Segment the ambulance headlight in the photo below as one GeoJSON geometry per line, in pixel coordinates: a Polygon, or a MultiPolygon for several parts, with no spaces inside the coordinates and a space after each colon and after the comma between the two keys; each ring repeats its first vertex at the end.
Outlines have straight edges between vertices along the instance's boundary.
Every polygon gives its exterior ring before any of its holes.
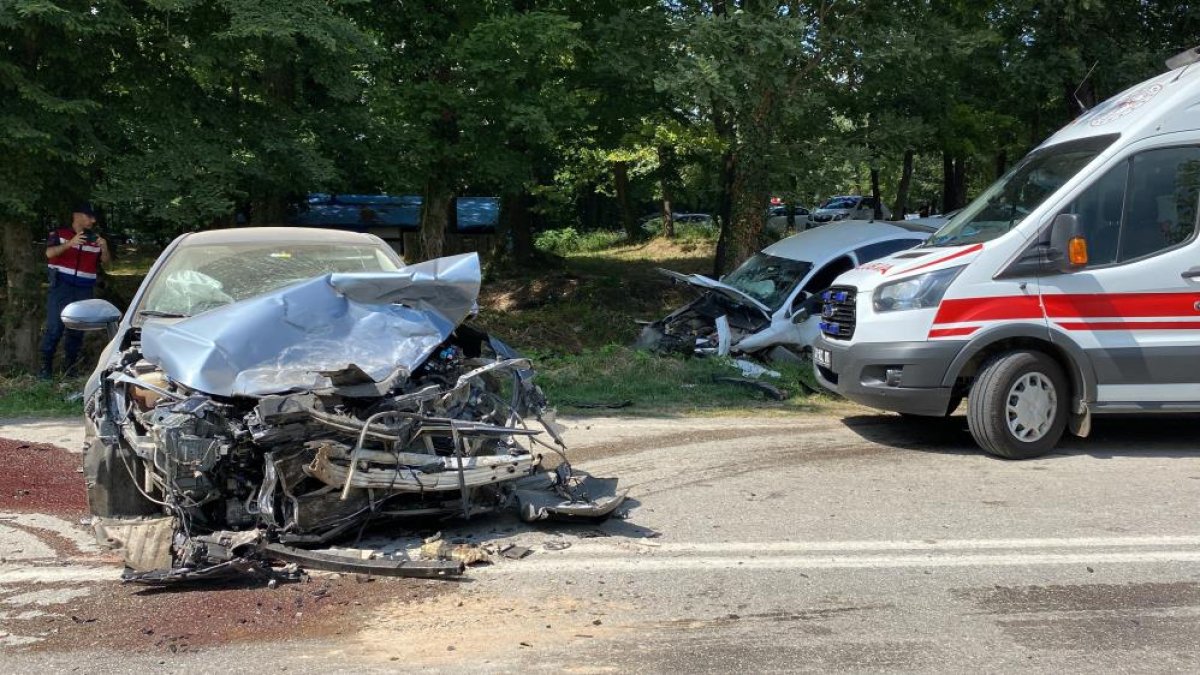
{"type": "Polygon", "coordinates": [[[937,307],[951,283],[966,266],[960,266],[927,273],[914,277],[883,285],[876,289],[873,298],[873,306],[876,313],[937,307]]]}

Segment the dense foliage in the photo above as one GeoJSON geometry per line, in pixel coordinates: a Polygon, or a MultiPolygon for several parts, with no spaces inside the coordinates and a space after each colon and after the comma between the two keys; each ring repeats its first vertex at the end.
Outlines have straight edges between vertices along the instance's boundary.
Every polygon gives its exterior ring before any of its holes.
{"type": "Polygon", "coordinates": [[[470,194],[502,197],[503,256],[533,256],[536,232],[570,226],[580,233],[621,225],[630,239],[645,233],[638,220],[649,212],[710,212],[722,228],[715,268],[724,269],[756,250],[770,196],[809,206],[832,193],[874,192],[898,212],[951,208],[1081,109],[1161,69],[1162,59],[1190,46],[1200,32],[1200,5],[1179,0],[993,0],[822,0],[813,2],[740,0],[0,0],[0,225],[3,229],[3,352],[10,362],[30,355],[40,295],[37,235],[81,198],[95,200],[112,228],[164,237],[183,230],[239,224],[278,224],[309,191],[423,194],[421,246],[425,255],[439,254],[453,196],[470,194]]]}

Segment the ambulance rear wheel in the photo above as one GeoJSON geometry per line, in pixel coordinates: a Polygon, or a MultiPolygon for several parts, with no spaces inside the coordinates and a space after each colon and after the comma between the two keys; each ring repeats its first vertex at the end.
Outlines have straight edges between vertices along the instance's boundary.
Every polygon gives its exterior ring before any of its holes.
{"type": "Polygon", "coordinates": [[[968,424],[973,437],[983,450],[996,456],[1009,459],[1025,459],[1041,456],[1051,451],[1059,441],[1067,425],[1069,392],[1066,378],[1059,364],[1046,354],[1036,351],[1016,351],[1000,355],[986,365],[974,383],[968,397],[968,424]]]}

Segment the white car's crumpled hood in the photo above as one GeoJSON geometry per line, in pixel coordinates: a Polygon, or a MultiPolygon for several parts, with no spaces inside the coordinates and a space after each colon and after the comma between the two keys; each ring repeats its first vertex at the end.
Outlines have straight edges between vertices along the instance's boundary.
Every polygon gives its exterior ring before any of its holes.
{"type": "Polygon", "coordinates": [[[770,316],[772,310],[759,301],[739,289],[719,281],[697,274],[686,275],[681,273],[661,268],[657,268],[659,272],[671,278],[704,290],[716,292],[738,304],[759,310],[766,316],[770,316]]]}

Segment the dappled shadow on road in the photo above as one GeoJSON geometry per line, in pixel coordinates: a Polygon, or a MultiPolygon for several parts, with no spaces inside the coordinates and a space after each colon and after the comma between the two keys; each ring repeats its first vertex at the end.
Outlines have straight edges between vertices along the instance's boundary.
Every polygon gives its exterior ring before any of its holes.
{"type": "MultiPolygon", "coordinates": [[[[1200,457],[1200,415],[1148,417],[1114,416],[1093,419],[1093,429],[1088,439],[1065,435],[1057,448],[1046,459],[1084,455],[1104,459],[1116,457],[1152,457],[1193,458],[1200,457]]],[[[965,417],[955,416],[944,418],[910,418],[887,414],[848,416],[841,421],[847,428],[865,440],[897,448],[943,454],[982,454],[971,437],[965,417]]]]}

